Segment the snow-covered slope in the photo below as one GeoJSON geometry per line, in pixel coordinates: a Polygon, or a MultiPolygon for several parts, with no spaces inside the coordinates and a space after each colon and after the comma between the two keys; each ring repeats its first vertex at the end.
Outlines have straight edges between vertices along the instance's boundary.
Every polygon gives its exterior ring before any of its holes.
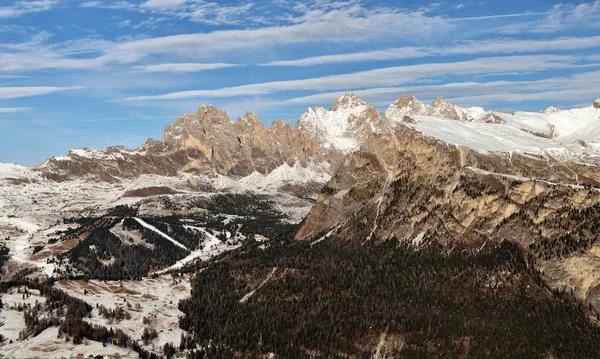
{"type": "Polygon", "coordinates": [[[281,213],[292,222],[300,221],[308,212],[312,204],[306,197],[315,196],[320,188],[330,177],[330,169],[328,164],[309,163],[302,167],[298,162],[292,166],[285,163],[266,175],[256,172],[245,177],[229,177],[216,173],[197,174],[181,173],[175,176],[152,175],[146,174],[134,179],[124,179],[114,182],[93,181],[87,178],[80,178],[64,181],[54,181],[44,177],[34,169],[12,164],[0,164],[0,243],[9,247],[12,259],[19,265],[36,266],[47,275],[51,275],[54,266],[44,260],[33,259],[33,248],[38,245],[47,245],[48,239],[58,229],[63,230],[69,227],[62,224],[62,218],[100,215],[118,205],[142,203],[141,212],[161,215],[165,211],[161,198],[166,196],[178,203],[188,203],[199,197],[208,197],[221,193],[257,193],[271,199],[281,213]],[[295,194],[298,189],[305,187],[306,191],[295,194]],[[8,236],[11,240],[3,240],[8,236]]]}
{"type": "Polygon", "coordinates": [[[259,191],[264,190],[273,190],[287,184],[294,185],[302,184],[307,182],[326,183],[331,176],[331,169],[329,164],[325,163],[316,164],[311,162],[308,166],[304,167],[297,163],[292,166],[285,163],[268,174],[264,175],[256,171],[250,175],[240,179],[239,182],[243,187],[259,191]]]}
{"type": "Polygon", "coordinates": [[[40,179],[36,174],[31,172],[29,168],[27,167],[12,163],[0,163],[0,180],[9,179],[34,180],[40,179]]]}
{"type": "Polygon", "coordinates": [[[379,120],[380,115],[374,107],[364,101],[354,94],[348,93],[338,98],[329,110],[322,107],[308,108],[306,112],[299,118],[297,126],[299,130],[305,134],[324,149],[329,150],[338,150],[345,153],[358,149],[370,131],[373,131],[372,125],[379,120]]]}
{"type": "Polygon", "coordinates": [[[538,113],[517,111],[512,114],[501,112],[486,112],[475,108],[466,109],[456,106],[458,112],[467,113],[473,120],[456,120],[441,116],[423,115],[423,111],[411,112],[415,105],[399,106],[395,103],[385,112],[389,121],[415,128],[426,135],[437,138],[445,142],[466,147],[482,153],[497,152],[531,154],[551,157],[560,161],[571,161],[593,163],[600,159],[600,110],[591,106],[586,108],[567,110],[552,108],[538,113]],[[494,122],[479,121],[483,118],[493,118],[494,122]],[[409,116],[410,120],[405,119],[404,116],[409,116]]]}

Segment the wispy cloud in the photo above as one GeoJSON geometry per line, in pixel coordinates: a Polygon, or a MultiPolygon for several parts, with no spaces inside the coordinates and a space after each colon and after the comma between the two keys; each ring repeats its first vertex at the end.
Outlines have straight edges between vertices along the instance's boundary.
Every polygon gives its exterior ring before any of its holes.
{"type": "MultiPolygon", "coordinates": [[[[355,91],[357,94],[366,100],[375,103],[389,104],[403,94],[410,94],[420,98],[434,98],[440,95],[451,99],[457,103],[467,105],[475,105],[479,106],[493,103],[506,102],[521,102],[533,100],[570,101],[580,101],[581,99],[592,98],[596,95],[592,89],[600,87],[600,70],[581,73],[566,77],[554,77],[537,80],[524,81],[520,80],[511,81],[465,82],[455,82],[435,85],[373,88],[355,91]]],[[[331,103],[340,96],[344,94],[344,91],[339,91],[292,98],[284,102],[291,104],[305,104],[310,105],[331,103]]]]}
{"type": "Polygon", "coordinates": [[[117,22],[117,27],[122,28],[128,27],[131,26],[131,20],[124,20],[122,21],[118,23],[117,22]]]}
{"type": "Polygon", "coordinates": [[[196,72],[219,69],[234,67],[240,66],[236,64],[220,63],[169,63],[167,64],[160,64],[154,65],[140,66],[134,67],[137,69],[142,71],[151,72],[172,72],[176,73],[191,72],[196,72]]]}
{"type": "Polygon", "coordinates": [[[29,97],[41,95],[45,95],[53,93],[65,91],[72,90],[82,89],[83,87],[76,86],[66,87],[46,87],[39,86],[35,87],[0,87],[0,100],[12,99],[16,98],[29,97]]]}
{"type": "Polygon", "coordinates": [[[23,0],[21,1],[16,1],[13,5],[0,7],[0,18],[10,18],[19,17],[28,13],[38,12],[50,10],[58,5],[58,2],[54,0],[33,0],[29,1],[23,0]]]}
{"type": "Polygon", "coordinates": [[[546,12],[527,12],[519,13],[499,14],[478,16],[464,17],[450,18],[446,21],[453,22],[476,21],[486,20],[501,19],[511,18],[532,17],[539,17],[544,15],[548,15],[552,14],[551,10],[546,12]]]}
{"type": "Polygon", "coordinates": [[[80,4],[80,7],[89,8],[97,8],[117,10],[128,10],[143,13],[159,14],[159,18],[169,17],[179,19],[188,19],[195,22],[207,23],[215,25],[232,24],[239,24],[245,21],[256,22],[259,17],[254,16],[250,16],[250,10],[256,5],[253,3],[247,3],[239,5],[226,5],[220,2],[212,2],[193,0],[148,0],[138,4],[126,1],[107,2],[103,1],[88,1],[80,4]]]}
{"type": "Polygon", "coordinates": [[[12,113],[23,112],[31,110],[31,108],[29,107],[0,107],[0,113],[12,113]]]}
{"type": "Polygon", "coordinates": [[[480,75],[491,76],[501,74],[523,72],[539,72],[552,69],[576,68],[589,65],[580,63],[581,58],[576,56],[546,55],[532,55],[530,56],[513,56],[480,58],[468,61],[444,63],[432,63],[415,65],[391,67],[338,75],[333,75],[306,79],[269,82],[210,90],[182,91],[158,95],[130,97],[118,101],[173,100],[192,98],[198,98],[248,96],[262,95],[277,92],[299,90],[313,90],[317,91],[343,89],[356,89],[379,86],[391,86],[420,80],[459,75],[480,75]]]}
{"type": "Polygon", "coordinates": [[[562,3],[553,6],[547,18],[540,22],[535,30],[538,32],[556,32],[562,29],[570,27],[578,27],[584,24],[589,28],[595,27],[596,28],[600,26],[597,20],[600,20],[600,0],[589,3],[571,4],[573,3],[562,3]]]}
{"type": "MultiPolygon", "coordinates": [[[[390,40],[412,38],[415,42],[424,36],[436,34],[450,34],[461,21],[484,20],[484,17],[447,18],[440,16],[431,16],[421,11],[408,11],[404,9],[377,8],[367,9],[357,2],[321,3],[317,6],[303,6],[299,3],[294,6],[295,16],[282,19],[288,24],[237,30],[226,30],[148,38],[140,40],[116,41],[84,39],[77,44],[87,46],[89,55],[84,57],[73,53],[73,43],[45,45],[39,40],[36,46],[0,53],[0,71],[8,72],[29,71],[43,69],[101,69],[107,66],[135,63],[154,55],[180,56],[185,59],[195,59],[215,56],[247,49],[257,49],[277,46],[310,43],[330,43],[335,44],[343,42],[363,43],[383,38],[390,40]]],[[[546,40],[491,39],[478,41],[464,41],[441,47],[408,46],[371,51],[308,57],[299,59],[271,61],[264,64],[271,66],[307,66],[324,64],[384,60],[395,60],[452,55],[523,53],[550,51],[562,51],[598,47],[599,37],[576,38],[571,37],[546,40]]],[[[184,6],[187,12],[172,15],[187,18],[196,16],[199,21],[210,22],[217,19],[224,24],[232,14],[239,14],[234,19],[246,19],[240,13],[252,9],[252,2],[235,9],[217,4],[161,0],[144,2],[141,6],[165,14],[184,6]],[[193,13],[187,10],[199,5],[193,13]]],[[[600,0],[594,3],[561,8],[561,18],[579,18],[593,14],[600,5],[600,0]]],[[[126,1],[107,3],[99,1],[89,1],[79,5],[85,7],[104,7],[139,10],[140,6],[126,1]]],[[[122,21],[118,26],[135,28],[146,27],[154,28],[169,17],[151,17],[135,25],[129,20],[122,21]]],[[[496,15],[492,17],[507,17],[552,16],[558,9],[547,12],[496,15]]]]}
{"type": "MultiPolygon", "coordinates": [[[[30,46],[23,46],[10,52],[0,53],[0,71],[21,71],[45,69],[101,69],[109,65],[128,64],[134,63],[153,55],[179,56],[183,58],[197,58],[212,57],[222,54],[285,45],[313,43],[339,43],[345,41],[352,41],[356,43],[365,43],[376,38],[386,37],[390,39],[409,37],[417,39],[428,34],[447,32],[452,26],[439,17],[431,17],[419,12],[409,12],[405,10],[383,8],[367,9],[358,5],[341,5],[329,11],[307,9],[300,17],[294,17],[291,24],[236,30],[227,30],[167,36],[120,42],[93,39],[72,43],[45,45],[42,41],[30,42],[30,46]],[[74,50],[88,52],[88,56],[82,57],[80,53],[72,54],[74,45],[79,47],[74,50]]],[[[106,5],[98,1],[83,3],[89,7],[106,5]]],[[[109,6],[127,7],[129,3],[113,3],[109,6]]]]}
{"type": "Polygon", "coordinates": [[[158,10],[172,10],[180,7],[185,4],[188,0],[148,0],[141,4],[141,7],[153,9],[158,10]]]}
{"type": "Polygon", "coordinates": [[[519,53],[527,53],[551,51],[564,51],[600,47],[600,36],[579,38],[570,37],[547,40],[525,40],[503,39],[493,39],[478,41],[465,41],[441,47],[412,47],[392,48],[381,50],[310,57],[292,60],[273,61],[261,65],[265,66],[308,66],[339,63],[346,63],[370,61],[380,61],[458,55],[504,54],[519,53]]]}
{"type": "Polygon", "coordinates": [[[135,9],[138,7],[136,4],[125,1],[103,2],[105,1],[87,1],[79,4],[80,7],[85,8],[99,8],[117,10],[130,9],[135,9]]]}

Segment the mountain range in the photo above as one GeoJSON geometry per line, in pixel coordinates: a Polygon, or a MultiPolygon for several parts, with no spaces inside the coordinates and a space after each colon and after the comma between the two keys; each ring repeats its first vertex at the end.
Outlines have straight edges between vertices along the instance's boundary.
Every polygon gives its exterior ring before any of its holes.
{"type": "MultiPolygon", "coordinates": [[[[105,280],[136,281],[195,273],[191,294],[166,313],[149,312],[150,305],[124,326],[125,334],[134,338],[149,321],[145,314],[164,315],[150,327],[160,332],[173,327],[169,318],[180,317],[181,341],[210,346],[216,336],[237,351],[262,352],[263,334],[273,351],[288,357],[330,350],[332,341],[343,352],[378,357],[412,356],[416,352],[442,357],[451,353],[503,356],[518,353],[563,353],[566,343],[549,340],[539,347],[503,333],[490,345],[487,327],[501,305],[541,318],[569,316],[576,326],[560,328],[561,337],[580,335],[583,344],[600,338],[595,330],[600,313],[600,248],[597,224],[600,218],[600,98],[585,108],[563,110],[552,107],[539,112],[487,111],[478,107],[460,107],[439,96],[429,105],[404,94],[383,113],[351,92],[338,98],[330,108],[308,108],[295,125],[276,120],[269,128],[251,111],[234,121],[214,106],[203,105],[166,126],[161,140],[149,139],[136,150],[117,145],[101,151],[82,147],[32,168],[0,163],[0,225],[2,245],[10,256],[1,255],[2,283],[38,283],[52,277],[68,295],[110,304],[117,289],[98,289],[105,280]],[[377,285],[373,272],[398,286],[394,273],[402,277],[408,291],[403,306],[428,317],[420,321],[376,309],[361,304],[365,297],[391,306],[396,295],[377,285]],[[439,319],[439,308],[472,308],[472,328],[459,323],[464,333],[449,329],[457,318],[439,319]],[[308,318],[291,331],[279,318],[308,318]],[[328,338],[330,320],[340,324],[337,338],[328,338]],[[499,346],[504,340],[516,340],[528,350],[499,346]],[[417,304],[415,290],[436,301],[417,304]],[[445,286],[464,275],[464,288],[445,286]],[[243,335],[229,323],[244,320],[243,335]],[[281,311],[260,304],[264,301],[274,302],[281,311]],[[448,329],[454,344],[441,340],[448,329]],[[535,301],[546,303],[538,310],[530,311],[535,301]],[[428,320],[430,329],[424,338],[422,325],[428,320]],[[255,326],[258,322],[272,329],[267,332],[255,326]],[[427,282],[411,281],[423,274],[427,282]],[[347,307],[360,314],[348,317],[347,307]],[[288,338],[302,342],[289,347],[288,338]],[[89,290],[85,282],[97,280],[89,290]],[[439,288],[446,288],[438,302],[439,288]]],[[[67,333],[96,333],[82,323],[82,318],[72,318],[74,325],[60,328],[67,333]]],[[[531,325],[541,333],[549,332],[543,319],[531,325]]],[[[523,329],[517,317],[509,317],[510,328],[523,329]]],[[[162,343],[174,340],[167,334],[156,334],[162,343]]],[[[137,352],[153,349],[147,342],[137,352]]]]}
{"type": "Polygon", "coordinates": [[[234,122],[221,110],[209,105],[200,106],[196,114],[185,113],[171,125],[165,127],[162,140],[149,139],[136,150],[114,145],[103,152],[86,148],[71,151],[66,155],[52,158],[31,170],[48,179],[58,181],[83,178],[106,182],[131,179],[147,174],[174,176],[182,172],[198,174],[213,173],[234,178],[240,178],[256,172],[266,175],[285,163],[291,166],[297,163],[304,167],[311,163],[327,163],[335,167],[349,152],[358,150],[380,135],[390,134],[400,125],[412,128],[425,135],[460,148],[470,149],[482,154],[532,156],[553,161],[593,164],[598,158],[597,142],[600,137],[600,126],[597,120],[600,101],[596,100],[591,107],[564,111],[552,107],[539,113],[490,111],[477,107],[466,108],[452,104],[442,97],[436,98],[430,106],[406,94],[389,106],[384,115],[354,94],[348,93],[337,100],[329,110],[322,107],[308,108],[294,126],[282,121],[274,121],[268,130],[254,113],[249,112],[234,122]]]}

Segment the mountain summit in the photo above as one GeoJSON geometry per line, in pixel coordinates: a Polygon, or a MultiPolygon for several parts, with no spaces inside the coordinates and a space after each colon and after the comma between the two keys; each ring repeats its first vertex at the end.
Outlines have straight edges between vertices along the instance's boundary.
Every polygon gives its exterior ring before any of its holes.
{"type": "Polygon", "coordinates": [[[358,149],[374,131],[376,124],[382,120],[381,114],[371,105],[361,99],[356,95],[351,93],[347,93],[335,101],[329,110],[322,107],[308,108],[306,112],[299,118],[297,126],[300,131],[304,133],[325,151],[329,151],[347,153],[358,149]]]}

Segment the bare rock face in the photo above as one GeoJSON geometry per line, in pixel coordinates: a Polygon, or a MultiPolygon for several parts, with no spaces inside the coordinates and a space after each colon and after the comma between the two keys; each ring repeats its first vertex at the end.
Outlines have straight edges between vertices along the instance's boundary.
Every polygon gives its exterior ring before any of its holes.
{"type": "Polygon", "coordinates": [[[594,101],[593,106],[595,107],[593,108],[600,109],[600,98],[595,100],[594,101]]]}
{"type": "MultiPolygon", "coordinates": [[[[600,196],[585,187],[557,186],[548,183],[573,183],[584,180],[591,185],[600,185],[600,171],[587,166],[574,164],[570,169],[560,170],[552,163],[525,156],[515,155],[509,158],[500,154],[482,154],[463,147],[453,146],[426,136],[404,125],[399,125],[392,134],[377,136],[362,146],[361,151],[346,157],[322,192],[297,234],[296,239],[315,239],[321,234],[336,229],[331,238],[348,241],[362,242],[370,238],[415,238],[421,234],[446,233],[442,243],[453,246],[458,239],[463,245],[479,245],[498,234],[498,226],[523,209],[531,201],[546,196],[562,198],[544,210],[555,216],[560,216],[559,208],[576,205],[573,201],[572,192],[577,192],[577,203],[598,204],[600,196]]],[[[519,231],[508,231],[502,235],[528,246],[534,236],[524,224],[519,231]]]]}
{"type": "Polygon", "coordinates": [[[285,163],[293,164],[297,162],[306,164],[310,161],[321,162],[327,160],[312,141],[296,128],[282,121],[275,121],[271,129],[266,129],[260,119],[254,114],[249,112],[235,122],[231,121],[225,112],[209,105],[204,105],[199,107],[196,115],[184,114],[171,125],[165,127],[162,141],[150,139],[137,149],[133,150],[118,146],[111,147],[104,152],[87,149],[71,151],[68,156],[53,158],[37,168],[47,177],[56,180],[65,180],[75,178],[90,178],[105,181],[134,178],[142,174],[176,175],[179,171],[196,173],[215,172],[223,175],[244,176],[256,171],[266,174],[285,163]]]}
{"type": "Polygon", "coordinates": [[[458,107],[452,104],[444,98],[439,95],[432,103],[433,110],[433,114],[437,117],[445,118],[453,120],[462,121],[473,120],[468,118],[466,114],[459,114],[458,107]]]}

